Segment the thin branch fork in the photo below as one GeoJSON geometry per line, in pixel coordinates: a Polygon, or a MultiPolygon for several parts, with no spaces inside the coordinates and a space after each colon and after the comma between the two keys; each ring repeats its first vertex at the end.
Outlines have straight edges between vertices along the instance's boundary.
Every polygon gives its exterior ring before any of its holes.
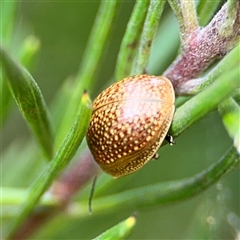
{"type": "MultiPolygon", "coordinates": [[[[183,52],[163,74],[165,76],[171,80],[175,89],[176,94],[183,93],[181,86],[186,82],[197,77],[205,68],[217,58],[222,57],[235,47],[238,42],[240,38],[240,4],[237,0],[235,4],[225,3],[209,24],[203,28],[193,28],[192,32],[188,34],[188,38],[182,38],[183,52]]],[[[181,33],[181,35],[185,35],[185,33],[181,33]]]]}

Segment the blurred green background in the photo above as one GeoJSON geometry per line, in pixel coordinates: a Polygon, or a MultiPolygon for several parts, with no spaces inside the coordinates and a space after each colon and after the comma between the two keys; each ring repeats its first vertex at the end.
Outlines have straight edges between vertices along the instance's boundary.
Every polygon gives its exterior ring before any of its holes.
{"type": "MultiPolygon", "coordinates": [[[[30,71],[40,87],[49,106],[58,89],[67,77],[74,76],[77,72],[86,43],[99,5],[99,1],[55,1],[49,2],[37,1],[35,2],[18,2],[17,9],[12,52],[18,51],[24,40],[29,34],[37,36],[41,42],[41,47],[33,67],[30,71]]],[[[233,239],[236,233],[231,220],[235,217],[235,222],[240,223],[239,217],[240,213],[240,198],[239,193],[240,183],[239,168],[227,175],[218,183],[202,194],[186,201],[168,206],[136,210],[137,218],[137,224],[130,239],[233,239]]],[[[225,130],[217,112],[213,112],[190,128],[177,139],[174,147],[166,146],[159,151],[160,156],[159,160],[152,161],[139,171],[129,176],[112,181],[111,187],[100,194],[112,193],[161,181],[175,180],[191,176],[201,171],[213,162],[218,160],[228,149],[232,143],[225,130]]],[[[93,201],[93,215],[83,219],[62,214],[51,221],[34,235],[34,239],[89,239],[96,236],[110,227],[129,216],[133,212],[113,212],[112,214],[94,215],[94,199],[93,201]]],[[[168,6],[164,12],[159,31],[156,36],[154,46],[159,51],[152,51],[149,66],[149,73],[160,74],[174,58],[177,52],[179,41],[177,22],[168,6]],[[164,40],[164,34],[171,35],[172,42],[164,40]],[[161,52],[161,56],[155,53],[161,52]]],[[[90,94],[92,99],[109,84],[113,75],[118,51],[126,25],[134,5],[134,1],[122,1],[112,36],[97,76],[97,83],[90,94]]],[[[15,104],[2,130],[3,150],[8,148],[16,139],[22,142],[29,138],[30,134],[15,104]]],[[[3,185],[7,187],[14,178],[14,176],[8,181],[3,179],[3,185]]],[[[15,167],[13,163],[19,159],[13,159],[11,169],[12,173],[15,167]]],[[[103,173],[102,178],[111,178],[103,173]]],[[[101,179],[96,186],[100,188],[101,179]]],[[[19,183],[22,179],[14,179],[19,183]]],[[[84,191],[89,193],[89,188],[84,191]]],[[[4,162],[3,167],[8,166],[4,162]]]]}

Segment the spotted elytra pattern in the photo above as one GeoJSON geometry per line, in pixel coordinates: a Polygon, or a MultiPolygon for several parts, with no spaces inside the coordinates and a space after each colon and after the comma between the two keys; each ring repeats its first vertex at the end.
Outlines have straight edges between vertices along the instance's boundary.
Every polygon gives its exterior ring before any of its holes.
{"type": "Polygon", "coordinates": [[[173,117],[175,94],[171,82],[166,78],[161,76],[141,75],[138,75],[126,78],[112,85],[101,93],[96,99],[93,104],[93,111],[86,137],[90,149],[93,155],[95,160],[103,170],[114,177],[118,177],[126,175],[136,171],[149,161],[153,157],[163,141],[170,126],[173,117]]]}

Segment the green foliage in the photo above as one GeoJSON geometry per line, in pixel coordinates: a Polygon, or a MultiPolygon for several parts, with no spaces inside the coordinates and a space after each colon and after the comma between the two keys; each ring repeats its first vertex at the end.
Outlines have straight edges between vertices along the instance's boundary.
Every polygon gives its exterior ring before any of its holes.
{"type": "MultiPolygon", "coordinates": [[[[239,204],[239,142],[240,134],[239,121],[240,117],[239,96],[240,83],[239,56],[239,34],[235,32],[240,26],[232,25],[240,4],[236,1],[229,1],[222,7],[220,1],[197,1],[196,8],[193,1],[140,1],[135,2],[115,1],[58,3],[54,2],[5,2],[1,3],[3,44],[1,48],[1,101],[2,145],[1,182],[2,226],[3,238],[68,239],[106,239],[160,239],[197,238],[201,239],[234,238],[240,231],[237,226],[240,221],[239,204]],[[191,96],[177,96],[176,110],[170,131],[178,143],[173,147],[160,148],[161,161],[153,161],[139,171],[131,175],[115,180],[105,174],[99,176],[93,200],[93,212],[90,217],[87,208],[91,184],[91,180],[95,173],[93,165],[87,165],[90,156],[84,138],[91,114],[91,102],[88,95],[95,96],[105,87],[132,73],[152,73],[164,74],[176,67],[173,62],[177,55],[177,62],[188,48],[192,34],[198,34],[199,25],[206,26],[221,7],[223,12],[230,15],[219,29],[223,38],[222,53],[227,56],[213,56],[212,61],[197,74],[183,80],[185,76],[178,76],[182,81],[178,93],[191,96]],[[21,130],[24,125],[18,111],[22,115],[37,141],[33,140],[21,130]],[[181,41],[182,53],[179,49],[179,37],[181,41]],[[136,217],[127,217],[137,211],[136,217]],[[45,161],[42,151],[50,161],[45,161]],[[182,201],[179,205],[172,204],[182,201]],[[179,32],[174,30],[179,26],[179,32]]],[[[188,66],[192,70],[200,66],[188,66]]]]}
{"type": "Polygon", "coordinates": [[[104,240],[119,239],[119,240],[123,239],[127,239],[127,238],[130,234],[132,229],[135,224],[135,219],[133,216],[121,222],[115,226],[111,228],[99,236],[93,239],[96,240],[104,240]]]}
{"type": "Polygon", "coordinates": [[[5,50],[1,49],[0,50],[2,62],[2,67],[4,71],[4,75],[3,77],[6,82],[8,80],[9,88],[22,114],[31,128],[37,139],[40,143],[40,145],[43,149],[44,152],[49,159],[52,157],[52,149],[53,141],[49,118],[47,114],[48,110],[40,90],[37,84],[30,74],[23,68],[16,63],[9,55],[5,50]]]}

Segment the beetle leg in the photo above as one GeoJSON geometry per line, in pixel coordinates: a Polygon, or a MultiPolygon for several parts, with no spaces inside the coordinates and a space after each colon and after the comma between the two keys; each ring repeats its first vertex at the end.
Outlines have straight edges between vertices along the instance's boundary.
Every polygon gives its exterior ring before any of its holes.
{"type": "Polygon", "coordinates": [[[170,135],[166,135],[165,139],[169,144],[171,146],[175,144],[175,142],[172,136],[170,135]]]}

